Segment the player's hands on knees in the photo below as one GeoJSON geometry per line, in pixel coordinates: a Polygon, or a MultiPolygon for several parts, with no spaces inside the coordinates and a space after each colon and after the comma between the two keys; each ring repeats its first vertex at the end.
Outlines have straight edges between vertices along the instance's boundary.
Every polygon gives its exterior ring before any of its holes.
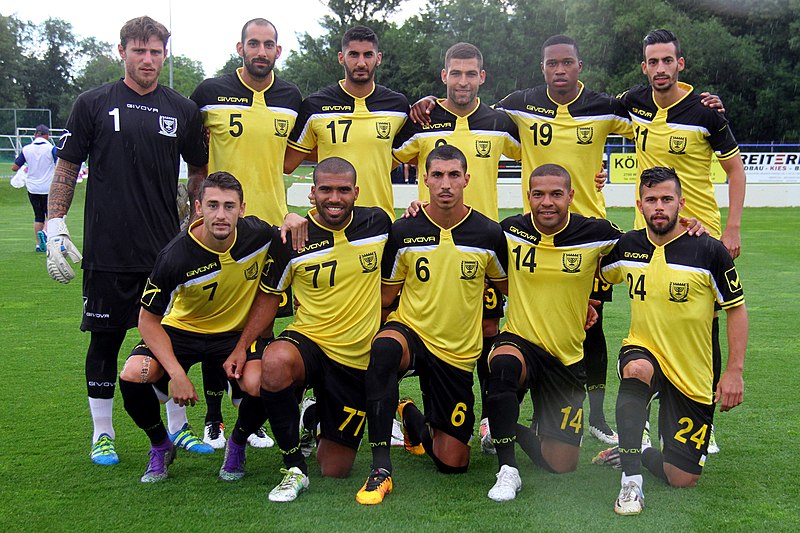
{"type": "Polygon", "coordinates": [[[584,328],[586,330],[590,329],[598,321],[599,315],[595,307],[601,305],[601,301],[599,300],[589,299],[589,304],[587,310],[587,315],[586,322],[584,328]]]}
{"type": "Polygon", "coordinates": [[[47,239],[47,254],[46,265],[48,273],[52,279],[64,284],[68,283],[75,277],[75,273],[73,269],[67,261],[67,257],[74,263],[81,261],[82,257],[78,250],[72,242],[63,218],[54,218],[47,221],[46,231],[47,239]]]}
{"type": "Polygon", "coordinates": [[[741,254],[741,242],[739,230],[730,230],[726,228],[721,237],[721,241],[728,251],[734,261],[741,254]]]}
{"type": "Polygon", "coordinates": [[[705,106],[716,110],[721,113],[725,113],[725,109],[721,98],[717,95],[712,94],[707,91],[700,93],[701,99],[701,103],[705,106]]]}
{"type": "Polygon", "coordinates": [[[240,379],[243,373],[244,366],[246,362],[246,354],[244,350],[237,347],[234,350],[222,365],[229,379],[240,379]]]}
{"type": "Polygon", "coordinates": [[[185,373],[181,376],[171,377],[170,388],[173,400],[181,406],[193,406],[200,400],[194,386],[188,377],[185,373]]]}
{"type": "Polygon", "coordinates": [[[679,220],[680,224],[687,229],[687,233],[691,236],[700,236],[709,233],[699,220],[695,218],[691,218],[681,217],[679,220]]]}
{"type": "Polygon", "coordinates": [[[280,228],[281,239],[284,244],[287,243],[287,234],[291,233],[292,248],[296,251],[302,249],[308,239],[308,221],[306,218],[294,213],[288,213],[285,217],[283,223],[280,228]]]}
{"type": "Polygon", "coordinates": [[[430,95],[422,98],[412,105],[409,114],[409,116],[414,124],[419,124],[426,125],[430,124],[430,115],[435,106],[436,98],[430,95]]]}
{"type": "Polygon", "coordinates": [[[743,399],[744,383],[742,373],[724,371],[718,383],[714,401],[719,404],[721,413],[730,410],[742,403],[743,399]]]}
{"type": "Polygon", "coordinates": [[[413,200],[409,206],[404,212],[402,216],[404,218],[409,218],[416,217],[419,212],[423,207],[423,203],[419,200],[413,200]]]}

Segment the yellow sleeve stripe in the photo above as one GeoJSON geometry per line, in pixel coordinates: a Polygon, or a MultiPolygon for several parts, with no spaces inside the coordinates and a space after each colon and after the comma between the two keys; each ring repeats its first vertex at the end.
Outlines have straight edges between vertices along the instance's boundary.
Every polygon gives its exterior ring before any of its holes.
{"type": "Polygon", "coordinates": [[[723,154],[717,153],[715,153],[718,159],[718,160],[722,160],[722,161],[730,159],[740,154],[740,150],[738,146],[733,149],[723,154]]]}
{"type": "MultiPolygon", "coordinates": [[[[288,140],[287,144],[292,148],[298,151],[305,153],[309,153],[313,150],[313,146],[312,148],[307,148],[297,142],[291,141],[293,140],[288,140]]],[[[302,140],[302,136],[301,134],[301,138],[302,140]]]]}
{"type": "Polygon", "coordinates": [[[728,309],[732,308],[737,307],[745,303],[744,296],[740,296],[725,303],[720,303],[720,307],[723,309],[728,309]]]}

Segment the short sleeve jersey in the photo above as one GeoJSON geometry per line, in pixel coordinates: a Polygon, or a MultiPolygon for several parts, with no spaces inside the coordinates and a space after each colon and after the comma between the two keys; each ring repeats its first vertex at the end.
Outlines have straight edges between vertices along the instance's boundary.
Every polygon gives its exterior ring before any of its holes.
{"type": "Polygon", "coordinates": [[[655,246],[648,237],[645,229],[625,233],[612,253],[602,259],[602,277],[609,283],[627,283],[631,306],[631,323],[628,335],[623,341],[623,346],[634,345],[644,347],[655,356],[665,375],[676,388],[693,400],[705,404],[711,404],[713,395],[712,386],[713,375],[711,333],[715,301],[725,310],[744,303],[743,287],[739,275],[729,254],[722,243],[710,236],[692,237],[685,233],[662,246],[655,246]]]}
{"type": "Polygon", "coordinates": [[[142,96],[133,91],[121,80],[81,94],[75,102],[57,153],[59,158],[78,165],[89,158],[90,173],[85,200],[84,239],[82,269],[116,272],[150,272],[159,252],[179,231],[176,201],[180,156],[190,165],[203,166],[207,163],[206,147],[203,141],[201,117],[195,104],[172,89],[159,85],[152,92],[142,96]]]}
{"type": "Polygon", "coordinates": [[[523,205],[528,206],[529,176],[535,168],[544,164],[559,164],[570,173],[575,196],[569,211],[587,216],[606,218],[606,209],[603,193],[596,190],[594,177],[601,169],[606,140],[609,134],[618,134],[632,138],[631,121],[625,108],[613,97],[587,89],[579,82],[580,91],[577,97],[567,104],[558,104],[550,98],[546,85],[514,92],[507,96],[496,105],[496,109],[504,111],[511,117],[519,129],[522,146],[522,183],[523,205]]]}
{"type": "Polygon", "coordinates": [[[507,218],[501,222],[507,242],[509,263],[508,267],[509,283],[507,319],[504,330],[523,337],[557,358],[565,365],[571,365],[583,359],[583,345],[588,302],[600,257],[610,252],[622,233],[615,225],[605,219],[589,218],[570,213],[567,225],[555,234],[545,235],[537,229],[530,213],[507,218]]]}
{"type": "MultiPolygon", "coordinates": [[[[401,162],[407,162],[417,158],[420,177],[426,174],[425,161],[428,155],[435,147],[445,143],[458,147],[467,158],[467,172],[470,176],[470,182],[464,193],[464,202],[494,220],[498,220],[498,197],[497,188],[498,166],[501,154],[518,161],[521,157],[519,137],[516,126],[508,116],[479,102],[475,109],[465,117],[459,117],[442,106],[440,98],[431,113],[429,126],[407,122],[394,142],[394,157],[401,162]]],[[[430,193],[421,178],[418,182],[420,200],[427,201],[430,193]]]]}
{"type": "Polygon", "coordinates": [[[26,187],[29,193],[34,194],[42,194],[47,195],[53,178],[55,163],[55,157],[56,147],[48,141],[42,138],[35,138],[32,143],[24,146],[15,160],[15,164],[20,167],[24,164],[28,164],[28,170],[25,182],[26,187]]]}
{"type": "Polygon", "coordinates": [[[344,90],[341,81],[311,95],[304,100],[295,127],[290,136],[289,147],[308,154],[316,147],[318,161],[336,155],[350,162],[356,169],[360,193],[355,205],[382,208],[393,220],[395,215],[391,180],[392,158],[392,142],[406,120],[408,112],[408,103],[405,96],[380,85],[376,85],[371,93],[364,98],[354,97],[344,90]]]}
{"type": "Polygon", "coordinates": [[[287,213],[286,197],[283,175],[284,156],[289,135],[294,126],[302,98],[296,86],[275,76],[272,83],[266,89],[259,91],[253,89],[243,82],[240,67],[236,72],[202,82],[190,97],[200,108],[204,125],[209,131],[209,172],[226,171],[235,176],[242,184],[245,196],[247,213],[279,226],[287,213]]]}
{"type": "Polygon", "coordinates": [[[386,247],[382,268],[383,283],[403,286],[397,310],[391,313],[387,320],[401,322],[415,331],[435,356],[451,365],[471,372],[481,351],[482,340],[481,321],[485,277],[498,282],[506,279],[506,246],[500,225],[472,208],[462,221],[450,229],[439,227],[422,208],[416,217],[398,220],[393,224],[391,237],[386,247]]]}
{"type": "MultiPolygon", "coordinates": [[[[720,160],[727,160],[739,156],[739,148],[725,116],[713,109],[705,107],[691,85],[679,82],[680,87],[688,92],[677,102],[666,108],[659,107],[654,101],[651,87],[639,86],[631,89],[620,96],[621,101],[628,110],[634,127],[639,177],[643,170],[657,166],[670,167],[675,169],[680,179],[686,204],[682,215],[699,219],[715,238],[721,237],[720,215],[711,180],[711,163],[713,154],[720,160]]],[[[645,224],[641,213],[636,210],[635,229],[644,228],[645,224]]],[[[634,187],[638,199],[638,187],[634,187]]]]}
{"type": "Polygon", "coordinates": [[[355,207],[350,224],[340,230],[330,230],[314,220],[315,208],[307,215],[309,236],[306,246],[297,252],[288,244],[275,246],[271,252],[271,261],[263,276],[261,284],[262,290],[269,293],[279,293],[291,287],[294,296],[299,302],[294,321],[287,329],[299,332],[313,341],[333,360],[347,366],[363,370],[368,366],[371,341],[380,326],[381,310],[380,285],[380,265],[384,247],[390,230],[391,220],[380,208],[365,208],[355,207]]]}
{"type": "Polygon", "coordinates": [[[279,240],[277,229],[253,216],[238,219],[235,241],[229,249],[221,254],[206,247],[191,233],[191,229],[203,223],[203,219],[194,222],[188,231],[181,232],[158,256],[153,271],[148,279],[141,301],[142,307],[149,312],[163,316],[162,324],[186,331],[203,334],[223,333],[243,330],[253,300],[256,294],[270,244],[273,239],[279,240]]]}

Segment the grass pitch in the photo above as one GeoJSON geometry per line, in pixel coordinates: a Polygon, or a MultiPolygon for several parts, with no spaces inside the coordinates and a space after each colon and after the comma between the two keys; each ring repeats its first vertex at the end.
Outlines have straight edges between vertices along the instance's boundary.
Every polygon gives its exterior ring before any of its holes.
{"type": "MultiPolygon", "coordinates": [[[[352,477],[344,480],[322,479],[313,457],[310,461],[311,489],[296,502],[284,505],[267,503],[266,492],[279,481],[280,458],[277,449],[248,450],[248,475],[239,483],[229,484],[216,480],[223,453],[206,456],[179,455],[166,482],[147,487],[137,482],[147,463],[148,440],[126,415],[118,393],[114,409],[120,465],[100,468],[89,461],[91,431],[84,378],[84,359],[89,337],[78,330],[82,304],[79,278],[67,286],[58,285],[46,275],[44,254],[33,253],[32,213],[24,190],[15,190],[0,179],[0,206],[5,216],[0,305],[3,385],[0,389],[2,453],[0,464],[0,521],[6,531],[222,531],[516,531],[534,530],[557,531],[800,531],[800,462],[797,458],[800,421],[797,408],[798,294],[800,251],[800,209],[746,209],[743,222],[743,257],[738,261],[750,315],[750,337],[745,376],[745,404],[729,413],[716,414],[717,435],[722,451],[709,459],[697,489],[673,490],[645,472],[646,509],[640,517],[615,517],[612,507],[619,485],[619,472],[590,464],[591,457],[604,447],[586,433],[578,472],[557,476],[540,471],[518,452],[524,488],[515,501],[499,505],[485,497],[497,470],[496,458],[482,455],[475,445],[469,472],[458,476],[439,475],[428,458],[411,457],[399,448],[393,451],[395,490],[381,506],[358,506],[353,497],[368,473],[371,458],[367,445],[359,451],[352,477]]],[[[612,362],[627,329],[628,303],[619,289],[616,300],[606,307],[606,335],[612,362]]],[[[84,185],[80,184],[68,222],[75,241],[81,242],[84,185]]],[[[613,425],[617,380],[611,364],[605,413],[613,425]]],[[[624,228],[632,225],[631,209],[612,209],[609,216],[624,228]]],[[[204,411],[203,404],[189,411],[190,421],[201,430],[204,411]]],[[[404,381],[402,393],[420,398],[415,378],[404,381]]],[[[230,428],[237,415],[226,399],[223,412],[230,428]]],[[[139,336],[132,330],[122,351],[129,350],[139,336]]],[[[526,400],[523,416],[530,416],[530,400],[526,400]]],[[[191,374],[199,384],[199,370],[191,374]]]]}

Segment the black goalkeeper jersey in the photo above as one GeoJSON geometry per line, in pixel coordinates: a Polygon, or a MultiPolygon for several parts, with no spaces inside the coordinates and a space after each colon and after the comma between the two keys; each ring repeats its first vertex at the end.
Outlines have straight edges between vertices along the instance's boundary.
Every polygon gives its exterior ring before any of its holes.
{"type": "Polygon", "coordinates": [[[57,155],[66,161],[79,164],[88,158],[89,174],[85,204],[83,260],[83,269],[119,272],[150,272],[159,251],[179,232],[176,199],[180,159],[181,154],[188,164],[201,167],[208,162],[202,134],[202,121],[196,105],[172,89],[159,85],[149,94],[142,96],[132,90],[120,80],[80,94],[73,107],[57,155]]]}

